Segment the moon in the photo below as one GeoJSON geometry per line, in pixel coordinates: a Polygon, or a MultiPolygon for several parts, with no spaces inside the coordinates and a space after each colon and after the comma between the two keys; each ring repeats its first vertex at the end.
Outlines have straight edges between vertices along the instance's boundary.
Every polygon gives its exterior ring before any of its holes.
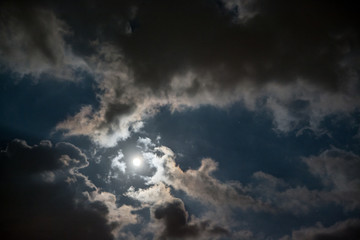
{"type": "Polygon", "coordinates": [[[138,167],[140,167],[142,164],[142,159],[138,157],[134,157],[136,158],[133,158],[132,162],[133,166],[138,167]]]}

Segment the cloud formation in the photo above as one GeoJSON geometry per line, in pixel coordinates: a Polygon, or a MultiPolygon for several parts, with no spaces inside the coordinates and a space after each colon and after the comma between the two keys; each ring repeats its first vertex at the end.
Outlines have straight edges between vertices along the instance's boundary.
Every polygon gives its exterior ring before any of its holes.
{"type": "Polygon", "coordinates": [[[153,184],[165,183],[177,190],[182,190],[189,196],[200,201],[200,202],[209,204],[218,208],[237,207],[235,208],[271,211],[270,207],[260,201],[255,200],[251,196],[247,194],[246,189],[239,183],[223,183],[210,174],[217,169],[217,163],[213,160],[208,158],[201,161],[201,166],[195,170],[191,169],[184,171],[175,163],[175,154],[167,147],[162,146],[154,149],[158,153],[151,153],[144,154],[144,158],[148,160],[152,166],[156,168],[156,171],[153,176],[149,178],[148,183],[153,184]]]}
{"type": "Polygon", "coordinates": [[[309,167],[310,172],[320,178],[325,186],[332,189],[333,196],[335,201],[343,205],[347,209],[351,210],[360,207],[360,178],[358,174],[360,170],[360,157],[352,152],[347,152],[336,148],[332,148],[323,152],[318,156],[309,157],[304,159],[304,161],[309,167]]]}
{"type": "Polygon", "coordinates": [[[65,36],[71,34],[68,25],[63,21],[56,17],[53,11],[46,9],[29,6],[16,6],[4,3],[1,8],[0,14],[1,18],[0,25],[0,62],[9,68],[23,76],[29,74],[38,77],[43,73],[63,79],[70,80],[76,80],[74,72],[80,68],[86,69],[86,63],[72,53],[71,48],[65,41],[65,36]]]}
{"type": "Polygon", "coordinates": [[[174,199],[173,201],[154,207],[153,211],[153,215],[155,219],[159,221],[163,221],[164,227],[158,239],[212,239],[212,236],[230,235],[229,234],[228,230],[218,226],[210,226],[210,222],[206,221],[195,223],[188,223],[188,214],[185,209],[184,203],[179,199],[174,199]]]}
{"type": "Polygon", "coordinates": [[[257,172],[253,174],[254,182],[249,188],[249,192],[260,198],[263,201],[275,207],[281,211],[289,211],[301,215],[309,213],[311,210],[330,203],[335,203],[342,207],[345,211],[351,211],[360,208],[360,179],[358,175],[360,164],[360,160],[359,156],[351,152],[347,152],[336,148],[332,148],[322,152],[317,156],[311,156],[302,159],[307,164],[309,172],[320,179],[323,185],[321,189],[310,189],[304,185],[300,185],[293,187],[286,183],[282,180],[264,172],[257,172]]]}
{"type": "Polygon", "coordinates": [[[87,177],[80,173],[79,169],[86,167],[88,163],[86,156],[76,147],[69,143],[58,143],[54,147],[50,141],[43,141],[38,145],[30,146],[24,141],[14,139],[0,155],[2,165],[1,172],[2,203],[1,208],[1,221],[7,237],[11,239],[77,239],[81,238],[92,239],[114,239],[118,232],[123,226],[137,222],[137,217],[131,212],[133,208],[125,205],[117,207],[115,195],[100,191],[87,177]]]}
{"type": "MultiPolygon", "coordinates": [[[[136,191],[132,188],[128,191],[127,195],[144,203],[153,204],[163,200],[168,201],[172,198],[168,186],[174,189],[183,191],[186,195],[203,203],[225,211],[232,208],[239,208],[245,210],[253,210],[263,212],[289,212],[296,215],[306,215],[314,209],[329,204],[334,203],[340,206],[346,211],[351,211],[359,208],[359,184],[358,169],[360,165],[359,156],[353,153],[334,148],[328,149],[316,156],[303,157],[303,162],[307,164],[310,173],[321,179],[323,186],[317,189],[310,189],[305,185],[292,186],[281,179],[260,171],[254,173],[250,185],[235,181],[228,183],[219,181],[211,174],[218,169],[218,163],[208,158],[202,159],[200,167],[196,169],[182,170],[175,160],[175,155],[172,150],[164,146],[159,147],[153,146],[152,150],[146,147],[148,151],[143,153],[144,159],[156,169],[153,175],[147,178],[147,183],[153,186],[148,189],[140,189],[136,191]]],[[[149,146],[154,144],[149,142],[149,146]]]]}
{"type": "MultiPolygon", "coordinates": [[[[0,5],[0,70],[18,74],[23,79],[38,79],[75,80],[90,77],[98,102],[81,107],[78,111],[57,124],[54,130],[62,132],[66,136],[86,136],[102,147],[113,147],[137,133],[163,106],[175,112],[209,105],[224,109],[229,105],[240,102],[249,110],[267,112],[272,117],[274,129],[281,133],[296,131],[298,135],[309,129],[318,134],[326,132],[322,125],[326,116],[349,115],[360,108],[359,79],[360,69],[358,7],[350,1],[272,0],[223,0],[165,1],[128,0],[78,1],[69,3],[65,1],[4,1],[0,5]]],[[[133,234],[121,232],[126,225],[138,223],[137,210],[150,209],[150,221],[145,230],[154,234],[159,239],[185,238],[204,239],[223,237],[252,238],[254,233],[244,227],[235,233],[222,226],[229,224],[232,209],[243,213],[266,214],[277,212],[299,215],[310,213],[314,208],[335,203],[346,211],[359,210],[360,188],[360,159],[357,154],[333,148],[303,159],[311,174],[319,179],[322,186],[313,189],[301,184],[293,186],[276,177],[261,171],[255,172],[249,184],[221,181],[213,176],[219,164],[211,158],[204,158],[197,169],[182,169],[175,160],[175,154],[165,146],[156,147],[149,138],[138,138],[137,146],[143,149],[142,154],[152,176],[125,176],[129,179],[136,177],[142,185],[129,188],[124,197],[137,200],[141,203],[139,208],[128,205],[119,206],[114,194],[102,191],[80,171],[89,165],[86,156],[76,147],[68,143],[60,143],[53,146],[48,140],[32,147],[22,140],[15,140],[0,154],[3,165],[1,178],[4,200],[2,222],[12,238],[65,239],[85,238],[90,239],[136,238],[133,234]],[[182,200],[174,196],[174,191],[214,211],[197,218],[189,215],[182,200]],[[211,214],[225,218],[209,221],[211,214]]],[[[358,223],[358,219],[350,219],[328,227],[319,226],[292,231],[292,239],[351,238],[358,223]]],[[[117,156],[108,162],[108,177],[118,178],[126,174],[127,167],[122,150],[117,152],[117,156]]]]}
{"type": "Polygon", "coordinates": [[[78,11],[68,10],[69,6],[57,1],[50,3],[43,1],[20,4],[21,9],[27,9],[24,15],[8,1],[3,4],[0,40],[2,62],[13,70],[21,73],[44,72],[77,77],[67,73],[80,68],[87,71],[96,79],[100,107],[84,106],[78,113],[58,124],[56,130],[64,130],[66,135],[87,135],[102,146],[114,146],[117,141],[126,139],[134,131],[140,130],[146,118],[153,116],[159,106],[169,106],[173,110],[198,107],[207,104],[222,107],[241,100],[250,110],[267,110],[273,115],[275,128],[281,132],[286,132],[306,128],[317,130],[325,116],[332,114],[346,114],[357,109],[360,104],[358,74],[359,67],[357,10],[347,1],[320,2],[306,1],[270,1],[266,0],[248,1],[206,1],[198,0],[189,2],[179,1],[172,3],[161,1],[150,3],[146,1],[102,1],[84,5],[82,1],[72,4],[72,9],[81,9],[88,14],[80,18],[73,14],[78,11]]]}
{"type": "Polygon", "coordinates": [[[168,187],[163,183],[159,183],[148,188],[135,190],[134,188],[130,188],[126,194],[128,196],[141,202],[143,207],[150,207],[152,221],[147,228],[148,231],[154,233],[156,239],[212,239],[221,236],[230,236],[230,231],[214,223],[217,222],[212,219],[199,219],[192,217],[190,218],[182,200],[173,196],[169,187],[168,187]]]}

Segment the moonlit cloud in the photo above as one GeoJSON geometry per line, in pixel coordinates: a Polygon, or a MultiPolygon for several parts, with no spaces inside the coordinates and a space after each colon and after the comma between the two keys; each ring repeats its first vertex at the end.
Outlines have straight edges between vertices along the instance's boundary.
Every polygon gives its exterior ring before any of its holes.
{"type": "Polygon", "coordinates": [[[120,161],[124,158],[124,154],[120,151],[119,151],[117,156],[116,157],[112,159],[111,166],[111,168],[115,170],[119,170],[124,173],[125,173],[126,169],[126,163],[124,161],[120,161]]]}
{"type": "Polygon", "coordinates": [[[360,61],[358,8],[354,1],[214,0],[156,0],[49,1],[39,0],[31,1],[5,0],[0,3],[0,110],[0,144],[2,201],[0,205],[5,233],[13,239],[204,239],[275,239],[288,240],[353,239],[359,236],[360,163],[359,136],[360,87],[359,83],[360,61]]]}
{"type": "MultiPolygon", "coordinates": [[[[246,193],[246,189],[239,183],[223,183],[215,178],[211,175],[218,167],[217,163],[211,159],[203,159],[199,168],[195,170],[190,169],[184,172],[180,167],[176,165],[175,159],[175,155],[172,150],[164,146],[153,148],[153,152],[144,153],[144,158],[148,160],[156,169],[156,172],[148,179],[148,183],[158,187],[161,186],[161,191],[156,192],[169,192],[169,188],[164,188],[164,184],[168,185],[177,190],[181,190],[193,198],[220,208],[235,207],[246,209],[250,209],[267,211],[271,210],[270,206],[254,199],[246,193]]],[[[138,199],[143,194],[148,193],[146,190],[138,192],[134,192],[131,188],[127,194],[138,199]]],[[[159,199],[164,198],[163,194],[159,195],[159,199]]]]}

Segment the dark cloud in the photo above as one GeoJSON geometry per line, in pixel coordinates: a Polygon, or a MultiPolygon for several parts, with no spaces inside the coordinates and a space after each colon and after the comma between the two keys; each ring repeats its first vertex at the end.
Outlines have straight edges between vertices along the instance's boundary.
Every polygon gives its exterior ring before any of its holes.
{"type": "Polygon", "coordinates": [[[2,231],[8,239],[77,239],[81,238],[90,239],[114,239],[114,234],[125,224],[132,221],[124,220],[120,216],[114,217],[120,212],[124,213],[124,218],[131,216],[130,211],[126,211],[126,207],[116,208],[115,200],[111,200],[112,194],[101,192],[82,174],[77,171],[88,164],[86,157],[77,147],[68,143],[59,143],[54,146],[48,141],[42,141],[39,145],[29,146],[25,141],[13,140],[4,151],[0,152],[1,170],[1,219],[2,231]]]}
{"type": "Polygon", "coordinates": [[[169,87],[174,75],[181,75],[187,72],[194,72],[197,76],[187,90],[192,94],[205,88],[222,88],[227,89],[244,82],[250,82],[255,85],[261,85],[271,82],[286,84],[302,79],[309,83],[323,87],[329,90],[338,91],[343,89],[348,77],[346,73],[349,67],[358,69],[356,58],[358,49],[358,33],[357,9],[352,1],[311,1],[257,0],[250,3],[243,1],[234,2],[229,0],[217,1],[198,0],[189,2],[177,0],[170,2],[164,0],[152,1],[132,1],[94,1],[88,2],[80,1],[76,3],[38,1],[33,3],[22,3],[23,9],[31,9],[19,18],[26,28],[25,36],[30,39],[34,49],[39,49],[48,60],[56,63],[58,54],[53,53],[59,46],[58,42],[49,42],[52,31],[58,31],[59,27],[50,29],[41,18],[41,14],[29,11],[39,8],[50,9],[68,24],[73,33],[67,40],[74,44],[75,51],[81,56],[88,56],[95,53],[91,41],[99,40],[101,44],[110,43],[123,53],[127,65],[132,69],[136,82],[141,86],[149,86],[156,92],[169,87]],[[254,13],[243,21],[233,21],[240,12],[254,13]],[[80,11],[87,12],[80,19],[77,14],[80,11]],[[85,46],[93,51],[82,51],[85,46]]]}
{"type": "Polygon", "coordinates": [[[0,45],[2,63],[14,70],[24,74],[50,73],[62,78],[76,79],[76,69],[84,69],[97,77],[100,109],[94,109],[85,121],[90,127],[85,128],[76,117],[64,124],[60,123],[57,130],[66,130],[68,135],[89,135],[94,141],[107,146],[129,136],[132,129],[139,129],[137,123],[154,113],[158,106],[170,105],[174,110],[208,104],[223,106],[243,99],[249,108],[256,108],[259,99],[263,99],[263,106],[273,114],[275,128],[285,133],[304,126],[315,130],[325,116],[334,113],[354,111],[359,105],[359,25],[357,19],[358,7],[351,1],[291,1],[277,0],[235,1],[231,0],[213,1],[198,0],[194,1],[141,1],[137,0],[121,1],[106,0],[102,1],[78,1],[70,4],[66,1],[33,1],[29,2],[15,1],[2,3],[0,45]],[[118,136],[114,133],[120,129],[122,133],[118,136]],[[79,17],[78,12],[86,12],[79,17]]]}
{"type": "Polygon", "coordinates": [[[210,74],[212,81],[208,83],[208,87],[225,88],[232,87],[239,83],[249,81],[255,84],[263,84],[269,82],[288,83],[293,82],[300,78],[312,84],[318,85],[333,90],[340,90],[343,84],[345,69],[340,66],[340,62],[345,60],[347,54],[358,48],[357,36],[359,28],[356,20],[356,11],[347,5],[348,1],[317,2],[309,1],[256,1],[256,9],[258,14],[244,23],[234,24],[232,15],[224,10],[213,1],[180,1],[171,2],[165,1],[146,2],[139,3],[136,18],[138,25],[129,36],[120,39],[120,47],[123,51],[128,63],[134,71],[136,81],[145,85],[150,85],[154,90],[168,85],[174,75],[192,71],[203,77],[210,74]]]}
{"type": "Polygon", "coordinates": [[[17,8],[7,8],[6,11],[2,10],[1,14],[3,20],[2,25],[3,31],[2,29],[1,49],[4,55],[9,56],[15,55],[14,51],[19,46],[23,52],[29,56],[34,56],[39,55],[38,57],[43,59],[51,64],[56,65],[60,60],[63,54],[61,48],[63,44],[61,41],[61,37],[62,31],[65,32],[65,26],[62,26],[60,21],[56,20],[55,16],[51,12],[43,10],[27,9],[17,8]],[[25,38],[20,40],[16,43],[11,42],[12,40],[16,40],[16,38],[25,38]],[[11,48],[10,44],[14,44],[11,48]],[[22,44],[17,46],[15,44],[22,44]]]}
{"type": "MultiPolygon", "coordinates": [[[[276,1],[258,0],[250,4],[245,1],[199,1],[138,1],[115,4],[105,1],[103,5],[98,3],[86,8],[88,15],[96,17],[106,12],[108,16],[103,18],[99,17],[94,25],[94,34],[83,44],[92,47],[93,51],[87,62],[98,77],[99,88],[103,91],[100,95],[101,107],[88,116],[85,121],[92,127],[85,127],[78,122],[82,112],[65,123],[60,123],[57,129],[67,131],[69,135],[81,134],[90,136],[97,142],[104,145],[114,145],[117,140],[123,139],[130,134],[133,124],[152,115],[159,106],[170,105],[172,109],[180,110],[186,107],[196,107],[207,104],[223,107],[236,101],[244,101],[247,108],[254,109],[265,108],[273,114],[275,129],[286,132],[305,127],[316,130],[325,116],[336,113],[347,113],[355,110],[360,105],[358,80],[359,64],[358,25],[356,19],[357,9],[352,7],[351,1],[276,1]],[[120,136],[113,135],[116,131],[121,132],[120,136]],[[100,12],[96,6],[104,6],[100,12]]],[[[75,20],[68,14],[60,14],[75,32],[82,32],[78,25],[81,19],[75,20]]],[[[88,28],[85,32],[92,32],[88,28]]]]}
{"type": "Polygon", "coordinates": [[[132,112],[133,105],[129,105],[118,103],[119,104],[111,103],[109,104],[108,104],[106,112],[104,118],[105,116],[105,121],[108,123],[113,123],[117,116],[122,115],[126,115],[132,112]]]}
{"type": "Polygon", "coordinates": [[[229,235],[228,230],[218,226],[210,226],[210,222],[204,221],[197,223],[188,223],[188,214],[185,209],[184,203],[179,199],[174,199],[173,201],[165,203],[159,206],[155,206],[153,210],[153,214],[155,219],[159,220],[164,222],[165,227],[160,235],[159,239],[186,239],[190,238],[197,239],[202,239],[203,235],[207,235],[207,239],[212,236],[225,235],[229,235]]]}
{"type": "MultiPolygon", "coordinates": [[[[360,238],[360,219],[349,219],[344,221],[340,222],[328,227],[325,227],[320,224],[317,226],[306,228],[299,230],[293,231],[291,240],[339,240],[343,239],[352,240],[356,240],[360,238]]],[[[289,237],[285,237],[281,239],[290,239],[289,237]]]]}

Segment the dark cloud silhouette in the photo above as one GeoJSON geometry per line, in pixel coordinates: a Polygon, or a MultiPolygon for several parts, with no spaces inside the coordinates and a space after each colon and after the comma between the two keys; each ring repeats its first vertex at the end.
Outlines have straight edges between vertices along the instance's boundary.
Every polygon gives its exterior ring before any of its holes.
{"type": "Polygon", "coordinates": [[[185,209],[184,203],[179,199],[174,199],[170,202],[167,202],[153,208],[153,212],[154,218],[158,220],[163,221],[165,226],[162,232],[159,237],[159,239],[189,239],[187,238],[202,239],[206,234],[209,239],[212,236],[230,235],[229,234],[228,230],[218,226],[210,226],[210,222],[206,221],[202,221],[197,223],[188,223],[188,214],[185,209]]]}
{"type": "Polygon", "coordinates": [[[42,141],[39,145],[29,146],[25,141],[13,140],[4,151],[0,152],[1,170],[1,225],[3,234],[8,239],[113,239],[118,229],[128,221],[112,218],[119,209],[115,206],[115,201],[112,202],[101,197],[107,193],[101,193],[85,176],[78,172],[79,169],[85,167],[88,163],[85,155],[74,145],[67,143],[59,143],[54,146],[48,141],[42,141]]]}

